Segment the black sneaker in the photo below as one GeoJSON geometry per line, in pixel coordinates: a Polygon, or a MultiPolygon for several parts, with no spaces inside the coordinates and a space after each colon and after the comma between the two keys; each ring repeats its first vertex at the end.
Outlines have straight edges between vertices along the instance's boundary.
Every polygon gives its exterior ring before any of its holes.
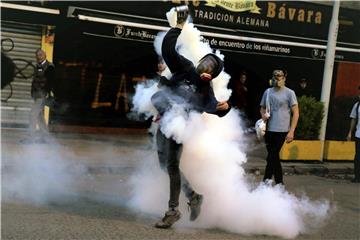
{"type": "Polygon", "coordinates": [[[177,221],[181,218],[181,214],[180,211],[176,210],[168,210],[165,214],[165,216],[159,221],[155,224],[155,227],[158,228],[165,228],[163,229],[169,228],[177,221]]]}
{"type": "Polygon", "coordinates": [[[194,221],[200,214],[201,210],[201,205],[203,200],[203,196],[199,194],[194,193],[189,202],[188,203],[191,212],[190,213],[190,221],[194,221]]]}

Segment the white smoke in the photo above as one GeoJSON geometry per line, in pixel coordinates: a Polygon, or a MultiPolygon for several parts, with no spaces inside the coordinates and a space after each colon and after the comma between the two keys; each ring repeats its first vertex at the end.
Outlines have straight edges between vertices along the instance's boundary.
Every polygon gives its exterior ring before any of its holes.
{"type": "Polygon", "coordinates": [[[173,7],[170,11],[166,13],[166,16],[170,26],[172,27],[176,27],[177,23],[177,12],[175,11],[175,7],[173,7]]]}
{"type": "MultiPolygon", "coordinates": [[[[146,146],[138,145],[132,138],[120,139],[118,135],[107,135],[103,136],[66,134],[65,137],[50,138],[48,144],[37,144],[33,142],[26,144],[13,144],[13,137],[9,133],[17,136],[17,131],[12,129],[7,135],[7,140],[2,134],[1,164],[2,168],[1,185],[1,202],[23,202],[38,205],[46,205],[50,203],[69,203],[84,198],[118,206],[123,204],[127,200],[129,188],[125,179],[132,171],[134,165],[138,165],[139,160],[156,154],[148,150],[146,146]],[[112,174],[118,170],[122,171],[120,175],[112,174]],[[119,147],[119,140],[122,147],[119,147]]],[[[144,138],[141,142],[148,139],[144,138]]]]}
{"type": "Polygon", "coordinates": [[[140,113],[143,113],[148,117],[157,115],[157,111],[153,105],[151,103],[151,96],[159,90],[159,89],[156,82],[152,80],[148,80],[150,81],[136,85],[135,92],[135,94],[133,98],[133,106],[134,104],[132,111],[140,113]]]}
{"type": "MultiPolygon", "coordinates": [[[[180,168],[196,192],[204,196],[201,214],[192,226],[204,228],[219,228],[240,234],[263,234],[277,236],[285,238],[295,238],[298,234],[307,232],[314,228],[319,227],[330,215],[330,204],[328,200],[312,201],[305,196],[300,198],[288,192],[281,186],[271,186],[271,182],[266,184],[260,183],[257,187],[253,187],[254,183],[247,180],[243,166],[246,161],[244,134],[240,126],[243,124],[238,111],[232,110],[224,117],[220,118],[214,115],[193,112],[187,113],[181,109],[181,105],[176,105],[161,118],[161,130],[167,137],[171,137],[179,143],[184,144],[180,164],[180,168]]],[[[143,212],[160,216],[166,211],[169,192],[169,181],[165,173],[161,173],[156,160],[152,159],[132,178],[133,192],[131,206],[143,212]]],[[[206,44],[200,41],[200,33],[190,24],[186,24],[178,40],[179,52],[195,63],[204,55],[212,50],[206,44]]],[[[223,71],[217,79],[213,80],[213,85],[216,98],[221,101],[229,99],[230,91],[225,88],[230,77],[223,71]]],[[[185,203],[187,201],[182,194],[180,209],[184,215],[179,224],[189,225],[185,203]]],[[[155,48],[159,48],[161,41],[155,41],[155,48]]],[[[160,34],[158,38],[163,38],[164,34],[160,34]]],[[[138,92],[139,96],[144,95],[138,92]]],[[[147,108],[142,108],[144,112],[147,108]]]]}
{"type": "MultiPolygon", "coordinates": [[[[191,226],[202,228],[219,228],[240,234],[262,234],[278,236],[286,238],[293,238],[301,233],[305,233],[317,227],[321,227],[330,214],[330,205],[328,200],[310,201],[306,196],[298,198],[280,186],[273,187],[269,184],[260,183],[256,188],[252,187],[253,183],[247,180],[242,164],[247,161],[241,141],[244,137],[242,130],[238,127],[241,120],[237,111],[232,110],[223,118],[207,114],[192,113],[188,116],[180,116],[178,110],[171,120],[172,111],[167,114],[167,121],[163,123],[162,129],[167,136],[171,136],[179,142],[183,142],[183,149],[180,166],[181,170],[196,192],[201,193],[204,197],[201,215],[191,226]]],[[[132,179],[133,196],[130,206],[143,212],[160,216],[166,210],[169,191],[169,180],[165,173],[160,170],[158,161],[147,159],[147,163],[132,179]]],[[[182,196],[180,208],[184,216],[181,221],[183,225],[190,226],[185,205],[187,200],[182,196]]]]}
{"type": "Polygon", "coordinates": [[[10,201],[14,199],[20,200],[37,204],[45,204],[52,201],[65,200],[76,196],[76,182],[82,176],[86,175],[86,170],[83,165],[72,161],[71,154],[66,151],[60,151],[59,145],[52,141],[52,145],[36,144],[27,145],[17,148],[16,154],[12,153],[11,158],[6,157],[5,165],[9,168],[3,176],[2,193],[2,201],[10,201]]]}

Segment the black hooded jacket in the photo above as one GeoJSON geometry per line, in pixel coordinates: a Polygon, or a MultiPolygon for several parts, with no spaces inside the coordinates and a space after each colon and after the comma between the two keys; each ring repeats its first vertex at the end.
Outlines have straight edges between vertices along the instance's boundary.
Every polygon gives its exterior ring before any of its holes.
{"type": "Polygon", "coordinates": [[[229,110],[221,111],[215,110],[218,103],[215,97],[210,82],[201,80],[200,76],[196,71],[194,64],[189,60],[177,52],[176,43],[178,38],[181,33],[181,29],[177,28],[171,28],[164,37],[162,45],[162,57],[173,75],[166,85],[167,85],[166,90],[162,90],[154,95],[152,98],[153,105],[158,109],[160,113],[171,107],[172,102],[179,103],[179,98],[183,101],[188,104],[190,109],[198,111],[201,113],[206,112],[211,114],[215,114],[221,117],[227,114],[229,110]]]}

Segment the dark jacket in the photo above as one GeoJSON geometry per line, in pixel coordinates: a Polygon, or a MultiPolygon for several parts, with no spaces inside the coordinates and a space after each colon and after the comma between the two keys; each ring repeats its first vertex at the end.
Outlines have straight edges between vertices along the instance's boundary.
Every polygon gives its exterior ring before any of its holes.
{"type": "Polygon", "coordinates": [[[230,98],[231,105],[239,109],[241,109],[243,110],[247,108],[247,93],[246,86],[238,79],[231,83],[232,94],[230,98]]]}
{"type": "Polygon", "coordinates": [[[37,64],[36,67],[33,80],[32,82],[31,91],[31,95],[34,99],[41,98],[45,97],[53,88],[54,83],[55,71],[55,67],[53,64],[46,60],[45,62],[41,64],[37,64]]]}
{"type": "Polygon", "coordinates": [[[188,106],[189,110],[195,110],[201,113],[206,112],[211,114],[215,114],[221,117],[227,114],[229,110],[225,111],[217,111],[216,108],[218,102],[215,97],[210,82],[202,81],[192,62],[177,52],[176,45],[177,40],[182,30],[178,28],[171,28],[164,37],[162,45],[162,57],[173,75],[169,80],[163,78],[160,82],[166,86],[152,97],[152,101],[155,107],[162,113],[171,107],[173,102],[180,103],[184,103],[188,106]]]}

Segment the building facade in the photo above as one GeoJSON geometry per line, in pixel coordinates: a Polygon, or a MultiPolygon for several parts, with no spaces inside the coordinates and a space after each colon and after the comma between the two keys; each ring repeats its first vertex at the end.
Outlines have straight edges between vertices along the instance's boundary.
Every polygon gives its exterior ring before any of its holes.
{"type": "MultiPolygon", "coordinates": [[[[49,59],[55,63],[57,71],[56,95],[59,106],[50,112],[50,124],[116,127],[147,127],[143,119],[134,117],[131,113],[131,99],[136,83],[153,77],[157,67],[157,57],[152,43],[158,32],[168,30],[168,25],[165,14],[171,7],[185,4],[189,6],[193,23],[202,33],[204,39],[215,49],[219,49],[225,55],[225,71],[233,77],[232,82],[238,76],[240,71],[246,71],[249,92],[248,103],[250,122],[258,118],[258,107],[262,93],[267,87],[272,70],[280,67],[286,69],[288,73],[287,84],[297,91],[299,80],[306,78],[308,85],[308,94],[320,100],[327,41],[332,12],[332,6],[300,1],[180,1],[176,0],[152,2],[140,1],[103,2],[51,1],[1,2],[2,45],[9,48],[12,39],[14,49],[6,53],[12,58],[26,60],[17,64],[18,68],[24,67],[28,62],[35,63],[35,49],[41,47],[47,49],[49,59]]],[[[344,133],[334,124],[348,124],[346,111],[350,108],[360,81],[360,11],[341,7],[339,17],[339,28],[335,60],[328,126],[328,138],[335,139],[344,133]]],[[[31,79],[31,66],[22,71],[26,75],[17,74],[13,86],[13,95],[7,102],[2,104],[2,124],[15,125],[26,125],[31,79]]],[[[5,88],[2,95],[10,91],[5,88]]]]}

